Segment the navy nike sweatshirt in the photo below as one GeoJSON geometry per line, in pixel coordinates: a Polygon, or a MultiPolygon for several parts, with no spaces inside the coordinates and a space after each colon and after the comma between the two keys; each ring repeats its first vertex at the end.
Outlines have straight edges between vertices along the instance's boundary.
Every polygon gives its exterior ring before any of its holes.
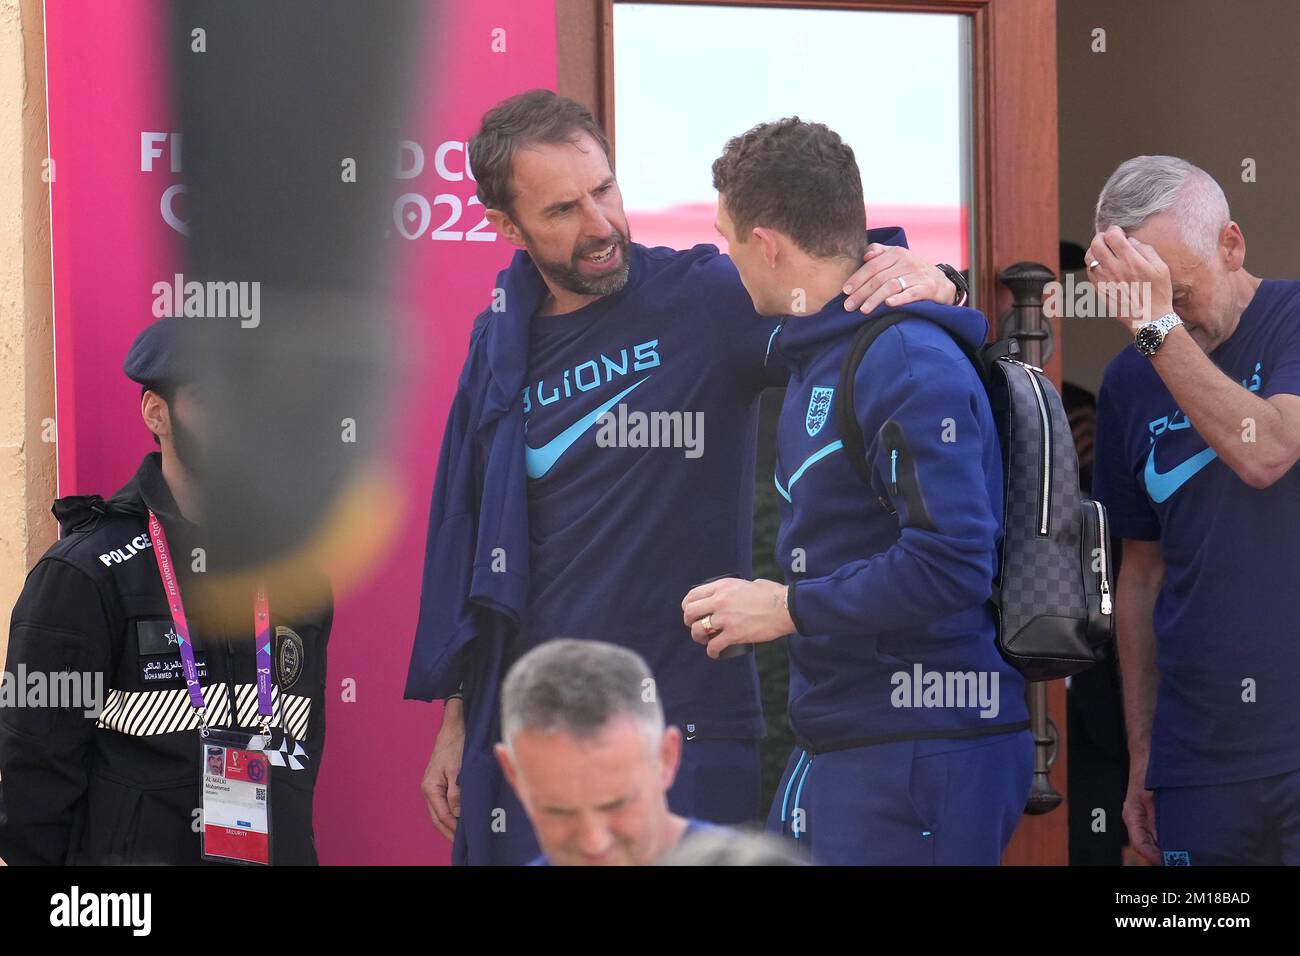
{"type": "Polygon", "coordinates": [[[846,458],[836,419],[841,365],[860,326],[890,311],[886,306],[867,316],[844,312],[840,295],[816,314],[787,320],[774,345],[793,370],[779,423],[776,483],[782,511],[775,557],[787,576],[790,613],[798,630],[788,640],[791,674],[788,714],[800,746],[815,752],[901,739],[974,736],[1022,728],[1027,718],[1022,679],[997,652],[990,595],[996,571],[1003,498],[1000,448],[987,396],[976,371],[951,336],[976,347],[984,342],[988,325],[981,312],[923,302],[906,308],[933,321],[908,319],[885,331],[873,344],[856,373],[854,400],[873,480],[869,489],[846,458]]]}

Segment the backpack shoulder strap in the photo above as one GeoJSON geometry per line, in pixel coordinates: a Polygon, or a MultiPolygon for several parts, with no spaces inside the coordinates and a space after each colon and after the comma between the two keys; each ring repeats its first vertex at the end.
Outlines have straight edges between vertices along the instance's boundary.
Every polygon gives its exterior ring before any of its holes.
{"type": "Polygon", "coordinates": [[[837,426],[849,462],[864,483],[870,485],[871,477],[866,460],[866,445],[856,416],[855,385],[858,369],[866,353],[879,336],[902,320],[908,317],[906,313],[896,311],[882,316],[859,327],[842,364],[838,383],[837,426]]]}
{"type": "Polygon", "coordinates": [[[838,386],[837,425],[849,462],[864,483],[871,485],[871,474],[866,459],[866,443],[857,419],[854,387],[861,362],[873,343],[887,330],[905,319],[914,318],[931,322],[948,334],[974,366],[982,382],[987,382],[987,364],[1004,354],[1016,352],[1014,339],[1009,346],[1001,342],[986,345],[977,351],[952,336],[948,329],[925,316],[901,311],[893,311],[861,325],[846,355],[841,367],[838,386]]]}

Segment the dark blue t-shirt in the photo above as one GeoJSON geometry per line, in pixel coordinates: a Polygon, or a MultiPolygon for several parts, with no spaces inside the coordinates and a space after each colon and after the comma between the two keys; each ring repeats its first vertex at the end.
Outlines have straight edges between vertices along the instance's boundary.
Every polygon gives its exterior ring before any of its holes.
{"type": "Polygon", "coordinates": [[[530,593],[521,632],[521,650],[560,636],[609,641],[639,652],[651,667],[668,721],[699,737],[753,739],[764,732],[754,655],[715,662],[691,638],[679,605],[689,588],[720,575],[750,577],[754,460],[759,395],[765,386],[785,384],[789,372],[768,347],[778,320],[759,319],[730,259],[708,244],[682,251],[630,246],[630,277],[624,289],[572,313],[532,318],[524,404],[530,535],[530,593]]]}
{"type": "MultiPolygon", "coordinates": [[[[1295,593],[1300,556],[1300,468],[1294,467],[1267,490],[1252,489],[1227,467],[1186,418],[1148,359],[1129,346],[1107,368],[1098,402],[1094,491],[1108,509],[1114,538],[1159,540],[1166,574],[1154,611],[1159,679],[1147,787],[1195,785],[1256,779],[1300,768],[1300,620],[1295,593]]],[[[1264,398],[1280,393],[1300,395],[1300,282],[1264,280],[1233,333],[1209,358],[1231,379],[1264,398]]]]}

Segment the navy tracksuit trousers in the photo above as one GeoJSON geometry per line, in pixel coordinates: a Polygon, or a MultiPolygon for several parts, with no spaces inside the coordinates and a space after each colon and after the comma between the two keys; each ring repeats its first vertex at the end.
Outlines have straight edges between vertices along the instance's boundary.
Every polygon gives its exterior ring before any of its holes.
{"type": "Polygon", "coordinates": [[[814,864],[831,865],[997,865],[1021,818],[1030,789],[1033,769],[1033,741],[1028,730],[977,738],[905,741],[813,754],[798,748],[792,753],[769,814],[768,829],[791,841],[814,864]]]}

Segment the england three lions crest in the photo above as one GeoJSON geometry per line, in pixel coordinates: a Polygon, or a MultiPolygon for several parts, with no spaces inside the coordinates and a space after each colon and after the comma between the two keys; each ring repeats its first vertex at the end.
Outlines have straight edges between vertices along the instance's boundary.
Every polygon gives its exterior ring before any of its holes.
{"type": "Polygon", "coordinates": [[[813,387],[806,416],[806,429],[809,436],[815,436],[821,431],[827,419],[834,390],[834,387],[813,387]]]}

